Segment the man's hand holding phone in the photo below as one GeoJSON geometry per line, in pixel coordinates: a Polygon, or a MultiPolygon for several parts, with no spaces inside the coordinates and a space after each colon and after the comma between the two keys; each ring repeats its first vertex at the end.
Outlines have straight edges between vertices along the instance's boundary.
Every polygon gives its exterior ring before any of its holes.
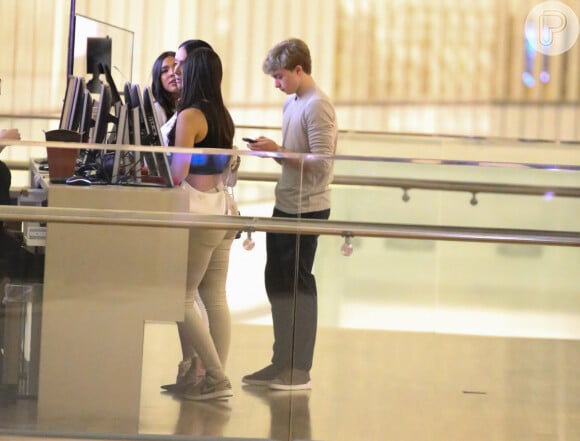
{"type": "Polygon", "coordinates": [[[281,147],[272,140],[266,137],[261,136],[257,138],[241,138],[248,143],[247,146],[250,150],[257,151],[268,151],[272,152],[281,151],[281,147]]]}

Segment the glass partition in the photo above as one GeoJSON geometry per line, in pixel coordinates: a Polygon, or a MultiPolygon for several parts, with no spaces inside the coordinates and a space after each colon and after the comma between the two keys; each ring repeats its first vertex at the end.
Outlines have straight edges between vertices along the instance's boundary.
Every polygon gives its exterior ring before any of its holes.
{"type": "MultiPolygon", "coordinates": [[[[76,13],[74,27],[74,53],[73,70],[72,75],[78,77],[85,78],[88,83],[92,78],[92,70],[87,63],[87,44],[89,38],[103,38],[110,39],[111,43],[109,47],[110,53],[110,68],[112,77],[117,88],[121,91],[124,84],[132,81],[134,34],[131,30],[126,29],[88,17],[76,13]]],[[[106,82],[103,71],[99,79],[106,82]]],[[[99,54],[91,54],[94,56],[99,54]]]]}
{"type": "MultiPolygon", "coordinates": [[[[336,156],[330,220],[318,222],[305,220],[287,223],[272,218],[277,164],[270,158],[243,151],[235,195],[241,217],[189,215],[178,190],[112,186],[77,187],[60,185],[13,191],[14,203],[0,211],[12,240],[25,241],[25,248],[2,246],[2,410],[0,414],[0,439],[28,435],[50,438],[165,439],[181,435],[195,439],[350,440],[451,438],[464,439],[532,439],[537,433],[574,440],[578,435],[577,402],[569,398],[579,392],[576,372],[580,354],[580,338],[577,264],[580,260],[580,178],[574,149],[545,145],[551,163],[513,160],[519,154],[533,159],[543,147],[511,142],[502,161],[501,147],[464,140],[466,149],[484,149],[488,159],[450,161],[449,151],[461,149],[455,140],[375,139],[342,134],[338,145],[345,154],[336,156]],[[183,315],[187,227],[243,230],[231,247],[226,291],[231,317],[231,339],[225,369],[234,394],[229,400],[193,401],[161,390],[159,386],[175,381],[181,354],[176,323],[183,315]],[[270,364],[273,344],[272,313],[265,290],[266,232],[320,234],[314,268],[318,293],[318,327],[311,376],[312,390],[286,391],[242,384],[242,377],[270,364]],[[48,225],[44,244],[38,229],[48,225]],[[18,258],[7,257],[15,249],[18,258]]],[[[297,319],[295,329],[298,333],[305,323],[297,319]]]]}

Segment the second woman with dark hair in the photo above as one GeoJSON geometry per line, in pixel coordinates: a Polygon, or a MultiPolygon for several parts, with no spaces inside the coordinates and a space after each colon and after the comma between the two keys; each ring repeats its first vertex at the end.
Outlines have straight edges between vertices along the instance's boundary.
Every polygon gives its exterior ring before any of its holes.
{"type": "MultiPolygon", "coordinates": [[[[206,369],[206,374],[200,382],[185,386],[181,392],[184,398],[193,400],[222,399],[232,396],[232,386],[225,374],[224,368],[229,350],[231,329],[229,309],[226,296],[226,281],[231,247],[236,231],[214,229],[192,228],[190,232],[189,246],[187,288],[184,321],[178,323],[182,345],[191,345],[201,359],[206,369]],[[193,307],[194,297],[198,291],[208,314],[209,331],[193,307]]],[[[185,147],[222,148],[233,149],[234,124],[230,114],[224,104],[221,91],[222,67],[220,58],[212,49],[200,48],[188,54],[181,67],[182,93],[177,109],[177,122],[169,134],[170,145],[185,147]]],[[[172,174],[189,193],[191,213],[227,215],[231,200],[223,185],[224,173],[230,159],[229,155],[174,153],[171,165],[172,174]]]]}
{"type": "MultiPolygon", "coordinates": [[[[190,39],[181,43],[176,52],[167,52],[173,54],[171,69],[167,73],[171,75],[172,83],[168,89],[172,93],[175,86],[176,95],[173,102],[173,107],[171,107],[171,96],[166,95],[166,100],[161,99],[167,104],[163,104],[164,111],[167,115],[166,119],[160,118],[161,126],[160,131],[164,145],[169,145],[168,134],[174,127],[176,118],[175,110],[180,94],[182,86],[181,81],[181,65],[189,53],[198,48],[205,48],[212,49],[211,45],[205,41],[200,39],[190,39]]],[[[157,95],[154,88],[152,91],[157,100],[157,95]]],[[[155,71],[153,71],[153,78],[156,79],[155,71]]],[[[158,76],[163,79],[161,71],[158,76]]]]}
{"type": "Polygon", "coordinates": [[[175,51],[165,51],[158,56],[155,61],[152,68],[152,83],[151,88],[155,101],[154,105],[160,125],[164,125],[166,121],[172,117],[175,112],[180,93],[176,81],[174,71],[175,55],[175,51]]]}

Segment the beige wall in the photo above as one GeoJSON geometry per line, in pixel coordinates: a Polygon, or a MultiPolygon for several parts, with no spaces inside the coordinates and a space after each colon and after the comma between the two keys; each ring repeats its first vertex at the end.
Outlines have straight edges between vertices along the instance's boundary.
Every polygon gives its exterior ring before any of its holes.
{"type": "MultiPolygon", "coordinates": [[[[273,43],[288,36],[303,37],[312,48],[315,75],[320,84],[338,100],[360,102],[381,100],[398,101],[535,100],[539,99],[577,101],[580,96],[580,43],[564,55],[550,58],[550,67],[554,74],[551,82],[545,86],[527,89],[520,82],[524,63],[523,26],[526,15],[537,2],[530,0],[477,0],[466,3],[460,0],[435,1],[429,0],[170,0],[76,0],[77,13],[134,31],[133,81],[149,83],[151,62],[163,50],[174,48],[185,38],[204,38],[221,53],[226,71],[225,91],[230,102],[251,104],[278,103],[280,98],[260,69],[264,54],[273,43]]],[[[55,111],[63,93],[70,0],[0,0],[0,29],[2,40],[2,94],[0,98],[0,112],[50,113],[55,111]]],[[[574,9],[580,11],[580,0],[563,0],[574,9]]],[[[535,73],[539,71],[542,57],[536,56],[533,64],[535,73]]]]}
{"type": "MultiPolygon", "coordinates": [[[[151,63],[161,51],[174,48],[186,38],[202,38],[210,42],[222,56],[225,71],[224,88],[226,98],[238,125],[279,125],[280,105],[284,97],[261,71],[262,60],[269,47],[279,40],[289,36],[301,37],[309,43],[314,59],[314,77],[338,104],[340,128],[351,130],[434,133],[577,140],[580,136],[575,128],[580,117],[580,43],[564,54],[549,59],[552,76],[550,83],[530,88],[523,87],[521,79],[524,62],[523,23],[535,0],[384,0],[76,0],[76,12],[134,32],[133,58],[127,55],[134,83],[149,84],[151,63]],[[504,107],[494,105],[498,102],[510,102],[509,118],[504,107]],[[549,107],[529,105],[550,102],[549,107]]],[[[70,0],[0,0],[0,76],[1,80],[0,125],[18,125],[27,139],[39,139],[51,123],[44,120],[13,120],[10,115],[59,115],[65,89],[67,46],[70,0]]],[[[537,55],[533,62],[534,75],[538,75],[542,59],[537,55]]],[[[580,0],[563,0],[576,11],[580,11],[580,0]]]]}
{"type": "MultiPolygon", "coordinates": [[[[579,70],[580,44],[564,55],[549,58],[552,75],[550,83],[532,88],[523,87],[521,76],[524,63],[523,25],[527,14],[538,2],[530,0],[476,0],[468,2],[460,0],[317,0],[272,1],[268,0],[173,0],[168,2],[133,0],[105,1],[106,7],[93,0],[78,0],[77,11],[136,31],[134,67],[137,81],[148,82],[151,60],[164,49],[174,47],[183,39],[197,37],[210,41],[221,54],[228,69],[225,89],[231,103],[278,103],[279,97],[259,70],[264,54],[273,43],[289,36],[303,37],[312,48],[316,79],[339,101],[361,102],[383,100],[395,101],[544,100],[578,101],[579,97],[580,75],[579,70]]],[[[539,75],[543,58],[538,54],[532,62],[534,75],[539,75]]],[[[579,0],[565,0],[571,6],[580,12],[579,0]]]]}

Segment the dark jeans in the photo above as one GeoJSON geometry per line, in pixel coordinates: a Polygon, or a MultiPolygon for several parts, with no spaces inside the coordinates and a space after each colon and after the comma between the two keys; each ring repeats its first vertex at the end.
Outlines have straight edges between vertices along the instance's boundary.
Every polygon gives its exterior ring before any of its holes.
{"type": "MultiPolygon", "coordinates": [[[[316,281],[312,271],[318,240],[318,235],[274,233],[267,233],[266,238],[267,258],[265,272],[265,285],[272,312],[274,338],[272,364],[280,368],[292,367],[309,371],[312,365],[317,326],[317,292],[316,281]]],[[[273,217],[316,219],[329,219],[330,209],[314,212],[295,214],[289,214],[274,208],[273,217]]]]}

